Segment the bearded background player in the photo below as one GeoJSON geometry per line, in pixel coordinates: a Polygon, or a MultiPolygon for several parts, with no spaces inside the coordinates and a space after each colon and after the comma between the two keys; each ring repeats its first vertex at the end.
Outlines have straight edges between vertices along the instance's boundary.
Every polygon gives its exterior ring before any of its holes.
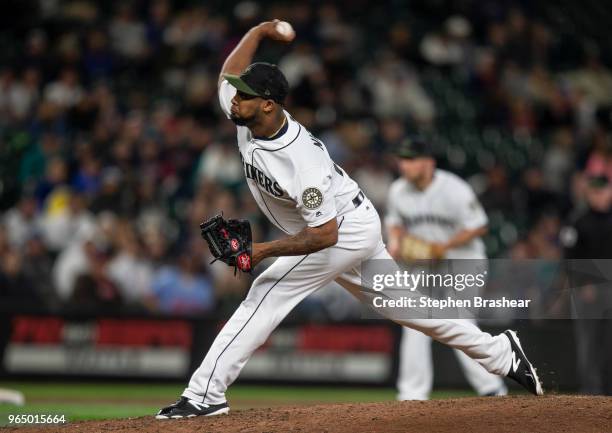
{"type": "MultiPolygon", "coordinates": [[[[326,147],[282,108],[288,92],[287,80],[276,66],[263,63],[250,64],[261,41],[266,38],[288,43],[294,39],[295,33],[279,32],[276,21],[262,23],[248,31],[224,63],[219,80],[219,98],[222,110],[237,126],[238,149],[243,161],[248,185],[262,212],[287,236],[276,241],[252,244],[249,270],[267,257],[279,258],[254,281],[247,296],[217,336],[200,366],[193,374],[180,399],[173,404],[160,410],[156,418],[165,419],[226,414],[230,411],[225,395],[228,386],[235,380],[253,352],[264,343],[270,334],[289,312],[306,296],[334,280],[359,298],[362,287],[360,265],[365,259],[391,259],[382,240],[380,218],[371,203],[351,178],[330,159],[326,147]]],[[[492,373],[512,377],[534,394],[541,395],[543,391],[534,369],[526,357],[514,332],[510,331],[494,336],[453,320],[405,320],[400,323],[423,332],[435,339],[463,351],[492,373]]]]}
{"type": "MultiPolygon", "coordinates": [[[[473,274],[479,273],[478,267],[486,266],[486,257],[484,244],[480,238],[487,230],[488,219],[477,198],[469,184],[450,172],[436,168],[436,164],[430,144],[422,136],[408,137],[398,145],[395,152],[401,177],[392,184],[389,190],[385,223],[387,229],[389,253],[395,258],[410,262],[435,259],[449,259],[442,262],[433,262],[435,267],[443,267],[442,273],[455,271],[473,274]]],[[[425,400],[429,398],[433,383],[433,363],[431,351],[431,338],[405,326],[402,331],[398,380],[398,400],[425,400]]],[[[455,350],[458,361],[469,383],[480,396],[498,396],[507,394],[507,389],[500,377],[487,372],[483,367],[460,351],[455,350]]],[[[475,320],[465,319],[469,323],[475,324],[475,320]]]]}

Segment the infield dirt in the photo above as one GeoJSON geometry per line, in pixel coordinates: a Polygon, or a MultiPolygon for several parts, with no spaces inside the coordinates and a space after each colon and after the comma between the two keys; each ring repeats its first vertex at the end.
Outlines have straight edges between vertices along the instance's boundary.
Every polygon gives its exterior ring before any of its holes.
{"type": "Polygon", "coordinates": [[[227,416],[178,420],[156,420],[150,417],[77,422],[61,426],[9,428],[5,431],[20,433],[47,431],[67,432],[139,432],[144,433],[191,432],[237,432],[246,433],[277,432],[318,432],[337,433],[378,432],[382,433],[413,432],[447,433],[452,432],[487,432],[500,433],[536,432],[541,433],[556,432],[612,432],[612,397],[553,395],[542,397],[520,396],[505,397],[452,399],[421,402],[395,402],[348,404],[332,404],[303,407],[263,408],[236,411],[227,416]]]}

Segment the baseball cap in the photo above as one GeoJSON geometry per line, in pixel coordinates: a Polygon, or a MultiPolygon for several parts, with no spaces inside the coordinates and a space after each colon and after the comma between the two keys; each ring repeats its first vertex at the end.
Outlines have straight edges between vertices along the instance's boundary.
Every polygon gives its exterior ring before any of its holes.
{"type": "Polygon", "coordinates": [[[269,63],[261,62],[250,64],[240,75],[223,74],[223,78],[226,80],[239,91],[249,95],[256,96],[266,99],[270,99],[282,105],[288,93],[289,87],[287,80],[283,74],[277,66],[269,63]]]}
{"type": "Polygon", "coordinates": [[[413,137],[408,137],[401,141],[396,147],[394,152],[399,158],[405,158],[434,157],[433,152],[428,142],[421,136],[411,136],[413,137]]]}

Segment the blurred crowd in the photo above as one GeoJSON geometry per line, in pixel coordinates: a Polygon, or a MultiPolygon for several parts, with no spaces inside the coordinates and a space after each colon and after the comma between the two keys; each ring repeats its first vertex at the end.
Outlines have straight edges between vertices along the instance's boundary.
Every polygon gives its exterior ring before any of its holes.
{"type": "Polygon", "coordinates": [[[486,240],[491,257],[559,259],[564,253],[559,231],[588,206],[588,188],[611,188],[612,73],[608,67],[611,53],[595,40],[575,36],[588,30],[566,25],[571,16],[552,15],[517,2],[446,1],[438,2],[325,2],[320,4],[279,2],[272,4],[154,0],[116,2],[31,0],[0,7],[15,18],[15,26],[3,26],[0,52],[0,295],[3,304],[81,309],[91,307],[188,315],[231,307],[249,286],[249,277],[234,278],[232,269],[209,264],[211,257],[199,234],[199,223],[222,210],[227,217],[247,217],[254,224],[256,240],[275,238],[279,234],[263,219],[246,188],[234,136],[234,125],[223,117],[216,99],[217,74],[223,61],[247,29],[265,19],[282,18],[294,24],[298,37],[290,47],[264,42],[257,59],[278,62],[292,86],[287,109],[326,144],[333,159],[356,179],[381,213],[396,172],[389,150],[406,134],[420,131],[437,145],[439,163],[471,181],[491,219],[491,231],[486,240]]]}

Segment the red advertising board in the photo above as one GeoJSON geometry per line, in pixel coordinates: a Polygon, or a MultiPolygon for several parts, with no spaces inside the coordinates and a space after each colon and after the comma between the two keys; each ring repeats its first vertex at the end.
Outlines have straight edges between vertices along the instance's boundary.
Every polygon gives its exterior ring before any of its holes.
{"type": "Polygon", "coordinates": [[[183,320],[173,320],[94,318],[87,320],[72,320],[59,317],[15,316],[12,320],[12,328],[10,338],[4,354],[4,368],[6,372],[18,374],[42,374],[145,377],[154,376],[164,378],[183,378],[188,372],[193,335],[191,322],[183,320]]]}
{"type": "MultiPolygon", "coordinates": [[[[183,380],[200,362],[213,338],[218,322],[208,320],[120,318],[99,317],[77,318],[50,316],[16,315],[10,321],[10,338],[5,348],[2,364],[5,374],[28,375],[99,377],[162,378],[183,380]]],[[[281,325],[261,348],[256,351],[240,375],[241,380],[306,382],[389,383],[392,374],[393,356],[396,337],[391,326],[369,322],[358,324],[315,324],[281,325]]]]}
{"type": "Polygon", "coordinates": [[[387,325],[374,325],[369,322],[359,325],[330,324],[326,325],[305,325],[293,327],[282,327],[276,330],[262,347],[255,352],[241,373],[240,379],[249,379],[279,381],[301,381],[363,383],[385,383],[389,381],[392,374],[394,335],[391,327],[387,325]]]}

